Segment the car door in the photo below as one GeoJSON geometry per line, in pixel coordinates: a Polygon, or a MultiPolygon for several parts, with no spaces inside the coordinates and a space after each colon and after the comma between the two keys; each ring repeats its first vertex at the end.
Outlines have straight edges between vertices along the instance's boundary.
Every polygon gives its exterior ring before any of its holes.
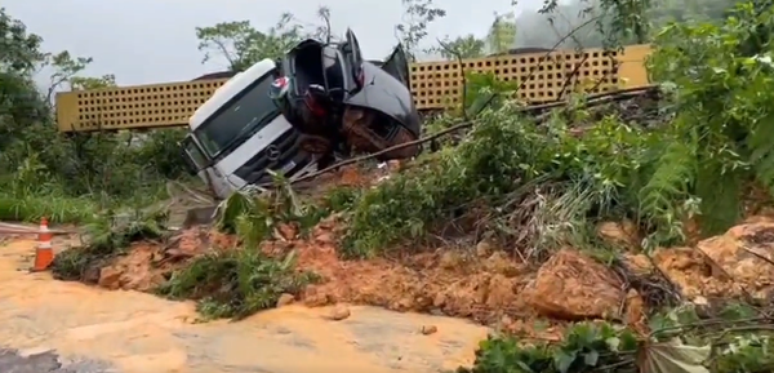
{"type": "Polygon", "coordinates": [[[406,88],[410,87],[409,63],[408,56],[401,44],[398,44],[393,51],[393,53],[381,64],[380,68],[401,82],[406,88]]]}

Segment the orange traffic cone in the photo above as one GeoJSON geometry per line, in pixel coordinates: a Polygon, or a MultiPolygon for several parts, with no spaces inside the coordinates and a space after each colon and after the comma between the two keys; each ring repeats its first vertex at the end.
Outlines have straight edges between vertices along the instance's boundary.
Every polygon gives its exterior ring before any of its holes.
{"type": "Polygon", "coordinates": [[[45,217],[41,219],[38,237],[38,246],[36,250],[34,265],[32,269],[33,272],[46,271],[54,259],[54,255],[52,245],[52,234],[48,228],[48,222],[45,217]]]}

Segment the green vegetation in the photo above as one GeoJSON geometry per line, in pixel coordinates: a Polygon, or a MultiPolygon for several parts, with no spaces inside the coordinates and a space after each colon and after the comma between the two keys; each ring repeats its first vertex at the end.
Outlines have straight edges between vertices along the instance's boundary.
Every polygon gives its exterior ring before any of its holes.
{"type": "MultiPolygon", "coordinates": [[[[194,260],[157,291],[165,296],[198,300],[200,311],[210,317],[243,317],[274,305],[282,294],[298,294],[306,284],[323,279],[296,270],[293,251],[271,257],[260,250],[261,242],[272,237],[279,226],[290,223],[303,232],[334,212],[340,214],[344,229],[339,249],[349,257],[374,257],[398,246],[420,248],[449,232],[482,236],[500,241],[537,265],[563,246],[601,251],[593,228],[601,221],[628,219],[643,233],[643,250],[685,241],[683,223],[696,219],[704,236],[723,231],[741,218],[743,199],[750,188],[761,187],[774,194],[774,125],[774,67],[771,41],[774,5],[758,0],[736,4],[720,1],[705,4],[709,17],[698,17],[693,6],[656,6],[650,2],[611,2],[572,4],[607,14],[595,24],[599,33],[570,36],[573,43],[617,47],[629,41],[652,41],[656,50],[648,62],[649,74],[660,83],[660,101],[636,101],[642,115],[632,115],[615,103],[590,107],[586,97],[575,96],[566,108],[549,113],[525,113],[521,104],[507,98],[517,87],[486,76],[471,76],[463,111],[474,123],[467,133],[443,141],[441,150],[411,163],[407,170],[368,190],[332,190],[323,196],[301,197],[287,182],[278,181],[276,191],[258,196],[238,193],[222,204],[219,229],[241,237],[240,249],[222,249],[194,260]]],[[[25,32],[23,25],[2,13],[0,27],[6,35],[0,53],[0,158],[0,219],[36,220],[44,214],[59,222],[88,222],[91,240],[86,247],[58,257],[54,270],[64,279],[81,279],[94,265],[120,254],[134,238],[165,237],[163,215],[141,214],[127,224],[115,223],[117,209],[145,205],[163,198],[166,182],[184,177],[176,143],[183,131],[157,131],[147,135],[97,134],[65,137],[57,133],[51,114],[50,98],[33,87],[32,72],[43,63],[56,67],[52,82],[72,88],[112,85],[112,76],[98,79],[77,76],[90,60],[40,52],[40,39],[25,32]]],[[[519,336],[494,335],[482,344],[470,373],[531,372],[765,372],[773,367],[767,308],[728,302],[716,312],[686,308],[650,310],[653,335],[643,336],[621,326],[597,322],[572,325],[560,343],[533,343],[519,336]]],[[[217,50],[237,71],[264,57],[276,57],[284,47],[308,35],[329,36],[328,28],[305,30],[286,14],[276,26],[263,33],[246,22],[231,22],[197,29],[203,52],[212,53],[216,44],[230,47],[217,50]]],[[[443,43],[440,50],[448,59],[501,51],[526,39],[521,20],[495,19],[485,38],[466,36],[443,43]]],[[[420,55],[428,24],[446,14],[429,0],[402,0],[410,19],[396,29],[413,55],[420,55]]],[[[460,120],[461,113],[449,113],[427,126],[429,132],[444,130],[460,120]]],[[[549,14],[564,6],[549,2],[544,10],[549,14]]],[[[322,7],[320,17],[327,22],[331,11],[322,7]]],[[[616,250],[606,250],[608,257],[617,258],[616,250]]]]}
{"type": "Polygon", "coordinates": [[[559,343],[529,343],[516,336],[492,336],[481,343],[473,368],[459,368],[456,373],[491,373],[508,372],[531,373],[607,372],[611,373],[636,372],[692,373],[729,372],[749,373],[770,371],[774,365],[774,357],[771,342],[772,335],[762,312],[746,305],[730,303],[721,308],[717,314],[701,317],[694,306],[685,306],[654,316],[651,321],[654,332],[646,339],[628,329],[602,322],[592,323],[586,322],[572,325],[559,343]]]}
{"type": "Polygon", "coordinates": [[[164,130],[145,135],[101,133],[97,134],[66,136],[58,133],[53,116],[52,98],[55,91],[62,89],[86,89],[114,85],[113,76],[94,78],[81,75],[92,59],[71,56],[68,52],[52,53],[42,51],[40,36],[27,32],[25,25],[0,9],[0,30],[3,36],[0,57],[0,220],[35,221],[46,215],[53,223],[88,221],[96,213],[112,207],[148,203],[164,193],[166,180],[181,178],[184,174],[183,162],[178,155],[177,142],[186,133],[181,130],[164,130]],[[36,87],[35,72],[44,67],[53,71],[50,76],[51,85],[43,91],[36,87]]]}
{"type": "Polygon", "coordinates": [[[320,280],[315,274],[307,272],[295,273],[295,257],[292,252],[281,258],[268,257],[255,247],[246,246],[242,248],[203,256],[196,259],[185,269],[175,274],[170,281],[158,289],[159,294],[176,299],[193,299],[198,301],[198,309],[206,318],[242,318],[266,309],[273,308],[283,294],[297,295],[307,285],[320,280]]]}
{"type": "Polygon", "coordinates": [[[349,189],[335,189],[314,204],[301,199],[290,187],[286,181],[277,180],[282,187],[276,191],[256,197],[243,193],[234,194],[222,204],[222,212],[217,223],[220,230],[238,235],[241,239],[242,247],[236,250],[221,250],[194,260],[191,265],[174,274],[168,283],[157,290],[159,294],[175,299],[193,299],[198,301],[198,309],[206,318],[241,318],[262,310],[274,307],[282,294],[298,295],[306,285],[323,280],[315,274],[308,272],[297,272],[295,268],[295,255],[292,251],[280,257],[271,257],[260,251],[259,244],[263,241],[271,238],[275,228],[282,224],[293,224],[303,234],[313,227],[324,217],[347,208],[354,198],[354,191],[349,189]]]}
{"type": "Polygon", "coordinates": [[[168,236],[166,221],[168,217],[165,211],[153,211],[145,213],[136,212],[132,216],[118,216],[110,212],[94,217],[91,222],[83,227],[85,235],[88,239],[87,243],[80,247],[69,249],[56,256],[51,269],[55,278],[66,281],[81,281],[94,284],[99,278],[99,270],[112,260],[123,254],[132,242],[144,240],[159,239],[168,236]]]}

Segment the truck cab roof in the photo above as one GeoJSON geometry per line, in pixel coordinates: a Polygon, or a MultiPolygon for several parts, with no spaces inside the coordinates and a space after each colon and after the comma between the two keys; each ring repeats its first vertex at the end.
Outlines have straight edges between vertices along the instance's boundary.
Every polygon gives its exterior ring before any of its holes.
{"type": "MultiPolygon", "coordinates": [[[[216,112],[225,104],[257,80],[274,70],[276,66],[275,62],[270,59],[265,59],[253,65],[245,71],[239,73],[233,74],[227,82],[217,89],[211,97],[195,111],[189,120],[190,129],[194,130],[216,112]]],[[[198,78],[195,80],[207,80],[203,78],[217,74],[226,75],[225,71],[220,73],[208,74],[198,78]]]]}

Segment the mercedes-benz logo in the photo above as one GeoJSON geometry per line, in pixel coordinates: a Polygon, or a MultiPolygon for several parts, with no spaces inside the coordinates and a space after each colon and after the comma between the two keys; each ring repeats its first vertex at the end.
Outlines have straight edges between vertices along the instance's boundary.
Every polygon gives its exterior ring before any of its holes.
{"type": "Polygon", "coordinates": [[[281,154],[278,148],[274,145],[270,145],[266,150],[268,159],[271,161],[275,161],[279,159],[281,154]]]}

